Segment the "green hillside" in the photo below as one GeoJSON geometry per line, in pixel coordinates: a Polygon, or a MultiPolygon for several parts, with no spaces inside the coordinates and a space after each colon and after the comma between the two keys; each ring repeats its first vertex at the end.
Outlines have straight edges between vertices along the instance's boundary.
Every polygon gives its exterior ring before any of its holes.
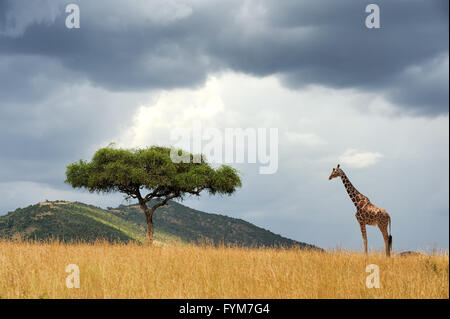
{"type": "Polygon", "coordinates": [[[79,203],[63,202],[46,202],[19,209],[4,216],[0,217],[0,237],[12,238],[17,237],[37,239],[41,239],[58,238],[64,241],[70,241],[79,240],[92,241],[98,239],[105,239],[109,241],[120,241],[141,240],[141,235],[138,227],[130,223],[125,222],[121,219],[101,209],[91,206],[79,203]]]}
{"type": "MultiPolygon", "coordinates": [[[[57,238],[66,242],[77,240],[82,240],[90,242],[99,239],[105,239],[111,242],[145,241],[146,230],[145,217],[137,205],[121,206],[107,210],[77,202],[56,201],[41,203],[18,209],[0,217],[0,238],[8,238],[23,237],[21,238],[44,240],[51,238],[57,238]]],[[[243,220],[216,214],[210,214],[195,210],[171,200],[168,205],[159,208],[154,214],[155,234],[155,241],[162,243],[173,241],[198,243],[206,241],[212,243],[236,244],[244,247],[279,246],[292,247],[290,246],[313,247],[307,244],[288,239],[258,227],[243,220]]]]}

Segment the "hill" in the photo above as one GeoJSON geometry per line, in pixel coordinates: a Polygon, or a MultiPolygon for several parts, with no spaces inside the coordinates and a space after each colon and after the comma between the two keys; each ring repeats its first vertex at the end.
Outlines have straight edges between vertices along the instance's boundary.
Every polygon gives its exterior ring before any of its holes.
{"type": "Polygon", "coordinates": [[[66,242],[78,240],[91,241],[98,239],[105,239],[109,241],[118,241],[122,242],[126,241],[135,240],[140,241],[140,228],[97,207],[79,203],[75,203],[60,201],[56,202],[45,202],[18,209],[5,215],[0,217],[0,237],[7,238],[21,237],[27,239],[40,239],[44,240],[52,238],[57,238],[66,242]]]}
{"type": "MultiPolygon", "coordinates": [[[[131,241],[144,242],[146,231],[145,217],[137,205],[124,205],[106,210],[93,206],[77,202],[56,201],[41,203],[18,209],[0,217],[0,238],[8,238],[21,237],[27,239],[45,240],[51,238],[57,238],[66,242],[81,240],[89,242],[99,239],[105,239],[111,242],[126,242],[131,241]]],[[[305,248],[313,248],[313,246],[286,238],[256,226],[246,221],[221,215],[201,212],[172,201],[165,206],[158,209],[154,214],[155,236],[155,241],[161,243],[173,241],[198,243],[204,241],[216,244],[232,244],[247,247],[276,247],[283,246],[287,247],[298,246],[305,248]]]]}

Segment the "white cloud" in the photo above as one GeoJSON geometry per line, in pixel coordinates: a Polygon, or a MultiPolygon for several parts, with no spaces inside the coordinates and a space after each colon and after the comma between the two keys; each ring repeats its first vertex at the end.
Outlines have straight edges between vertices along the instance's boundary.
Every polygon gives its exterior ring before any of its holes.
{"type": "Polygon", "coordinates": [[[361,152],[355,149],[348,149],[339,157],[339,161],[343,164],[347,165],[351,167],[360,168],[371,166],[377,163],[379,159],[383,157],[381,153],[375,152],[361,152]]]}
{"type": "Polygon", "coordinates": [[[327,144],[325,143],[327,142],[317,135],[313,133],[298,133],[289,131],[285,133],[285,134],[288,141],[294,144],[299,144],[312,147],[327,144]]]}
{"type": "Polygon", "coordinates": [[[164,91],[154,98],[154,101],[148,104],[140,106],[134,117],[133,123],[119,139],[118,146],[129,147],[144,147],[157,144],[162,145],[166,145],[173,144],[174,141],[170,141],[170,133],[172,129],[179,128],[183,128],[190,130],[194,121],[200,121],[206,126],[217,127],[219,122],[223,115],[225,109],[220,90],[221,88],[220,83],[216,77],[211,77],[203,87],[196,89],[180,89],[169,91],[164,91]]]}

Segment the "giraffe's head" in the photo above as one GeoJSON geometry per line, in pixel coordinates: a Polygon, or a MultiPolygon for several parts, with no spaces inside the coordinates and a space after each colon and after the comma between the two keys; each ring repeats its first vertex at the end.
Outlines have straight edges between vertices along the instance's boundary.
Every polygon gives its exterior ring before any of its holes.
{"type": "Polygon", "coordinates": [[[330,180],[337,177],[341,176],[342,172],[341,168],[340,170],[340,165],[338,164],[336,168],[333,168],[332,172],[329,177],[329,181],[330,180]]]}

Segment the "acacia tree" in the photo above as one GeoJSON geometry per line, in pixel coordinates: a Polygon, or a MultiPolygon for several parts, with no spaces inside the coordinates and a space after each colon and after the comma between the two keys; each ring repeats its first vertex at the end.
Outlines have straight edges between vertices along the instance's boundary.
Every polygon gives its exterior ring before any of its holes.
{"type": "Polygon", "coordinates": [[[223,165],[216,169],[212,168],[202,155],[195,157],[200,160],[193,161],[194,155],[184,151],[182,156],[188,156],[189,161],[177,163],[171,160],[171,148],[156,146],[143,149],[118,149],[108,146],[97,151],[90,162],[80,160],[67,166],[65,182],[76,188],[84,188],[91,192],[107,193],[114,192],[120,192],[137,200],[146,217],[147,227],[147,240],[150,245],[153,240],[154,228],[152,218],[157,208],[166,205],[169,200],[177,198],[181,199],[189,195],[199,196],[202,191],[212,194],[223,194],[232,195],[242,184],[237,170],[227,165],[223,165]],[[157,203],[150,207],[146,204],[154,198],[157,203]]]}

